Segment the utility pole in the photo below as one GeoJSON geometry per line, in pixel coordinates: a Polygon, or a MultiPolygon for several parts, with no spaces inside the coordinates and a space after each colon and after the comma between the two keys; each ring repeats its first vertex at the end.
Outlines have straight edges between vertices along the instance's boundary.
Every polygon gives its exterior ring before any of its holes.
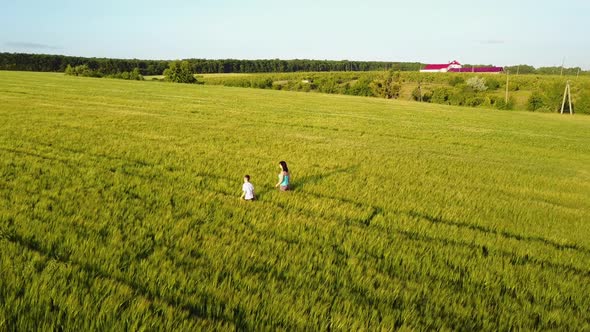
{"type": "Polygon", "coordinates": [[[509,87],[509,72],[507,69],[506,74],[506,85],[505,96],[505,100],[506,106],[508,103],[509,94],[508,96],[509,87]]]}
{"type": "Polygon", "coordinates": [[[566,84],[561,108],[561,112],[559,113],[563,114],[565,106],[566,101],[566,97],[567,97],[569,104],[569,111],[570,115],[573,115],[572,104],[571,100],[571,96],[570,81],[568,80],[566,84]]]}
{"type": "Polygon", "coordinates": [[[565,61],[565,57],[564,56],[562,60],[561,71],[560,76],[563,76],[564,65],[565,61]]]}

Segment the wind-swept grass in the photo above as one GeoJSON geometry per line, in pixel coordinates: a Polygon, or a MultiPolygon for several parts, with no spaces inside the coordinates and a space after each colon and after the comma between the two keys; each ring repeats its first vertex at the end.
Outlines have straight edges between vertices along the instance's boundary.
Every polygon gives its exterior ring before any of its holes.
{"type": "Polygon", "coordinates": [[[0,330],[196,330],[200,329],[299,330],[363,330],[426,329],[485,330],[532,329],[581,330],[590,329],[590,117],[459,108],[380,99],[235,88],[89,79],[53,74],[0,72],[0,330]],[[293,172],[294,190],[285,194],[274,190],[279,160],[286,160],[293,172]],[[260,200],[248,203],[239,200],[242,176],[250,173],[260,200]]]}

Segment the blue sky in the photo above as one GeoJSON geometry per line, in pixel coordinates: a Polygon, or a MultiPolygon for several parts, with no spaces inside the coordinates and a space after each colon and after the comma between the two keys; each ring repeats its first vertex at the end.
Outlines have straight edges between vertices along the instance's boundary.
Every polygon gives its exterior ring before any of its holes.
{"type": "Polygon", "coordinates": [[[416,1],[376,0],[352,1],[314,0],[286,1],[254,0],[250,1],[220,0],[115,1],[25,0],[3,0],[0,12],[0,52],[48,53],[84,56],[154,59],[211,58],[267,59],[272,58],[291,59],[295,58],[438,62],[445,62],[455,59],[465,63],[508,65],[525,63],[537,66],[559,66],[565,57],[565,65],[590,69],[590,0],[520,1],[498,0],[492,1],[470,0],[441,1],[429,0],[416,1]]]}

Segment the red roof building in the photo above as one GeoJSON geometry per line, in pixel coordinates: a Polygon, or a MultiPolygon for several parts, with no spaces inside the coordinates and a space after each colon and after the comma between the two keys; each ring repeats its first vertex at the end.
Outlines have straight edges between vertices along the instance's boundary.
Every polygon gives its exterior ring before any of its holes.
{"type": "Polygon", "coordinates": [[[499,73],[503,72],[503,67],[471,67],[469,68],[452,68],[448,70],[449,72],[464,73],[472,73],[470,72],[477,73],[499,73]]]}
{"type": "Polygon", "coordinates": [[[493,73],[497,74],[503,71],[503,67],[471,67],[465,68],[457,61],[453,61],[447,64],[429,64],[419,71],[421,72],[432,73],[443,73],[447,72],[464,73],[468,73],[472,72],[477,73],[493,73]]]}
{"type": "Polygon", "coordinates": [[[419,70],[422,72],[447,72],[451,69],[456,68],[454,69],[458,69],[462,68],[462,66],[459,62],[455,60],[447,64],[430,64],[426,65],[423,69],[419,70]]]}

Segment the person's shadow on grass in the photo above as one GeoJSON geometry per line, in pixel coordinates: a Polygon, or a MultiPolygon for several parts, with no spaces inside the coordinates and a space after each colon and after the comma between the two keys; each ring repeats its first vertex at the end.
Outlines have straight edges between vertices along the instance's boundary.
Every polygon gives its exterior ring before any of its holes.
{"type": "Polygon", "coordinates": [[[307,185],[314,184],[318,183],[327,178],[337,174],[342,174],[352,172],[358,169],[359,164],[346,167],[338,168],[329,170],[325,172],[314,174],[309,175],[301,177],[294,177],[293,181],[290,184],[290,191],[294,191],[296,192],[301,190],[307,185]]]}

